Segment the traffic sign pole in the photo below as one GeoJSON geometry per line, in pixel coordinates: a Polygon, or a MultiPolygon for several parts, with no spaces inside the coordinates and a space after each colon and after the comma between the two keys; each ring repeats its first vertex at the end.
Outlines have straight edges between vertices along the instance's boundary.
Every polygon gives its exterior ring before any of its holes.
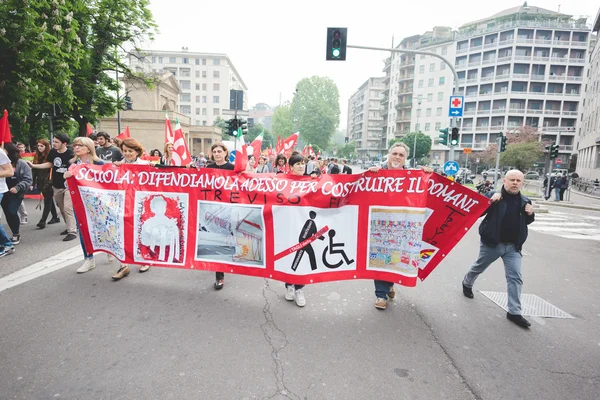
{"type": "Polygon", "coordinates": [[[496,165],[494,187],[496,191],[498,190],[497,186],[499,179],[499,171],[500,157],[501,153],[500,148],[502,137],[500,136],[496,139],[498,146],[496,160],[496,165]]]}

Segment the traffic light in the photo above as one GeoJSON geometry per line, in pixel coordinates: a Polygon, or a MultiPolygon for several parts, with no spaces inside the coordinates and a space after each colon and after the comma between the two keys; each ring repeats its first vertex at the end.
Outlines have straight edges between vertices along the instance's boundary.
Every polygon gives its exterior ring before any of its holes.
{"type": "Polygon", "coordinates": [[[500,152],[504,152],[506,149],[507,141],[507,137],[503,134],[501,134],[500,138],[500,152]]]}
{"type": "Polygon", "coordinates": [[[442,129],[438,131],[443,133],[440,136],[439,134],[438,144],[439,144],[447,146],[448,144],[449,129],[447,128],[444,129],[442,129]]]}
{"type": "Polygon", "coordinates": [[[128,110],[132,110],[132,102],[131,97],[127,96],[125,96],[124,99],[125,105],[125,109],[128,110]]]}
{"type": "Polygon", "coordinates": [[[345,143],[349,143],[349,138],[347,136],[343,139],[345,139],[345,143]]]}
{"type": "Polygon", "coordinates": [[[234,118],[235,119],[229,119],[227,122],[227,128],[225,133],[233,136],[234,135],[235,135],[238,129],[239,125],[238,120],[234,118]]]}
{"type": "Polygon", "coordinates": [[[559,155],[559,145],[555,144],[555,142],[553,142],[553,144],[549,147],[551,147],[550,152],[550,158],[553,159],[557,158],[559,155]]]}
{"type": "Polygon", "coordinates": [[[335,60],[342,61],[346,59],[347,30],[347,28],[327,28],[327,46],[326,60],[335,60]]]}
{"type": "Polygon", "coordinates": [[[238,130],[241,130],[242,134],[244,135],[248,133],[247,130],[248,128],[247,121],[243,119],[239,119],[238,122],[238,130]]]}
{"type": "Polygon", "coordinates": [[[450,145],[453,146],[457,146],[459,142],[459,130],[457,127],[453,127],[451,133],[450,145]]]}

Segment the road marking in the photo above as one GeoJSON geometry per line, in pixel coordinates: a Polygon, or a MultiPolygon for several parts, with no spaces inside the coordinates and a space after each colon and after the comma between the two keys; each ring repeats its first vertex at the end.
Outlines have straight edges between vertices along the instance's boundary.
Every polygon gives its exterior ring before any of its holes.
{"type": "Polygon", "coordinates": [[[83,253],[80,245],[57,254],[4,277],[0,279],[0,292],[50,273],[56,271],[79,261],[83,261],[83,253]]]}
{"type": "Polygon", "coordinates": [[[537,221],[536,225],[531,227],[533,229],[537,228],[541,226],[559,226],[565,228],[563,229],[568,229],[571,227],[595,227],[596,225],[588,223],[578,222],[567,222],[569,223],[546,221],[537,221]]]}
{"type": "MultiPolygon", "coordinates": [[[[541,226],[531,227],[530,225],[529,229],[536,231],[543,232],[567,232],[569,231],[568,227],[558,226],[541,226]]],[[[596,228],[578,228],[574,229],[572,233],[596,233],[600,232],[600,229],[596,228]]]]}

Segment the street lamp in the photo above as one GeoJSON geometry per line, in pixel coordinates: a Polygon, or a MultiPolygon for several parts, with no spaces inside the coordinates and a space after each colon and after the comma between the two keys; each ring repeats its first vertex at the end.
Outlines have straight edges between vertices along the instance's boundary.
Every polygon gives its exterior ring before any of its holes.
{"type": "Polygon", "coordinates": [[[416,168],[416,154],[417,134],[419,133],[420,129],[419,123],[419,119],[421,111],[421,108],[422,98],[420,94],[416,99],[418,103],[417,115],[416,126],[417,128],[415,134],[413,146],[413,168],[416,168]]]}

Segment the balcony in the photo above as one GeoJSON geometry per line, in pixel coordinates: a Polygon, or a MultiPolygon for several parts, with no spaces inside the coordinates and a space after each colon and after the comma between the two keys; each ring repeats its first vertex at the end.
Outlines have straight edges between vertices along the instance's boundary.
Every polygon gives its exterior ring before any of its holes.
{"type": "Polygon", "coordinates": [[[495,48],[498,44],[497,42],[490,42],[492,43],[488,43],[484,44],[484,48],[487,49],[491,48],[495,48]]]}
{"type": "Polygon", "coordinates": [[[511,44],[514,42],[514,38],[508,38],[510,39],[506,39],[501,41],[500,40],[498,44],[501,46],[511,44]]]}
{"type": "Polygon", "coordinates": [[[542,56],[533,56],[532,59],[533,61],[537,61],[546,62],[550,61],[550,57],[542,56]]]}
{"type": "Polygon", "coordinates": [[[467,84],[476,83],[479,81],[479,78],[475,77],[477,78],[472,78],[467,80],[466,82],[467,84]]]}
{"type": "Polygon", "coordinates": [[[399,79],[399,81],[409,80],[413,80],[414,79],[414,75],[410,74],[412,75],[408,75],[403,77],[401,76],[399,79]]]}
{"type": "Polygon", "coordinates": [[[524,44],[532,44],[534,43],[534,39],[524,38],[518,37],[517,39],[517,43],[524,44]]]}
{"type": "Polygon", "coordinates": [[[545,80],[545,75],[532,74],[531,76],[531,80],[545,80]]]}
{"type": "Polygon", "coordinates": [[[567,76],[566,79],[568,81],[583,81],[583,77],[581,76],[567,76]]]}
{"type": "Polygon", "coordinates": [[[483,115],[490,114],[491,112],[491,110],[489,109],[479,109],[481,110],[477,110],[477,115],[483,115]]]}
{"type": "Polygon", "coordinates": [[[557,109],[545,109],[544,112],[544,114],[551,115],[558,115],[562,114],[561,110],[557,109]]]}
{"type": "Polygon", "coordinates": [[[563,94],[562,92],[561,94],[565,96],[570,96],[577,97],[581,95],[579,92],[570,92],[566,93],[563,94]]]}
{"type": "Polygon", "coordinates": [[[552,44],[552,40],[548,39],[535,39],[535,44],[539,44],[546,45],[552,44]]]}
{"type": "Polygon", "coordinates": [[[468,48],[464,47],[466,48],[458,48],[457,47],[456,54],[461,54],[466,53],[468,52],[468,48]]]}
{"type": "Polygon", "coordinates": [[[515,55],[515,61],[531,61],[532,57],[531,55],[515,55]]]}
{"type": "Polygon", "coordinates": [[[571,41],[571,46],[574,47],[587,47],[588,45],[589,44],[585,41],[571,41]]]}
{"type": "Polygon", "coordinates": [[[465,97],[468,98],[478,97],[477,96],[477,92],[472,92],[470,93],[466,93],[465,97]]]}
{"type": "Polygon", "coordinates": [[[460,64],[456,64],[455,67],[458,70],[465,69],[467,68],[467,64],[465,63],[458,63],[460,64]]]}
{"type": "Polygon", "coordinates": [[[500,80],[509,79],[510,75],[511,74],[502,74],[500,75],[496,75],[495,79],[498,80],[500,80]]]}
{"type": "Polygon", "coordinates": [[[480,78],[480,82],[492,81],[494,78],[493,74],[488,76],[484,76],[480,78]]]}
{"type": "Polygon", "coordinates": [[[544,110],[536,109],[527,109],[526,113],[529,114],[543,114],[544,112],[544,110]]]}
{"type": "Polygon", "coordinates": [[[469,116],[476,115],[477,110],[465,110],[463,113],[464,116],[469,116]]]}
{"type": "Polygon", "coordinates": [[[504,129],[504,125],[494,125],[490,127],[490,131],[492,132],[497,131],[503,131],[504,129]]]}
{"type": "Polygon", "coordinates": [[[505,56],[499,57],[497,58],[497,62],[510,61],[512,59],[512,55],[507,55],[509,56],[505,56]]]}
{"type": "Polygon", "coordinates": [[[577,58],[571,57],[573,58],[569,58],[568,61],[570,63],[583,64],[585,63],[585,59],[581,58],[577,58]]]}
{"type": "Polygon", "coordinates": [[[529,74],[519,74],[513,73],[512,77],[514,78],[512,79],[525,79],[525,80],[529,79],[529,74]]]}
{"type": "Polygon", "coordinates": [[[563,111],[562,114],[563,115],[577,116],[578,115],[578,111],[563,111]]]}
{"type": "Polygon", "coordinates": [[[575,127],[569,127],[551,126],[546,126],[541,128],[541,130],[545,132],[575,132],[575,127]]]}
{"type": "Polygon", "coordinates": [[[554,63],[567,63],[568,61],[568,57],[564,56],[566,57],[551,57],[550,61],[554,63]]]}
{"type": "Polygon", "coordinates": [[[471,61],[467,64],[470,66],[477,66],[481,65],[481,59],[478,60],[472,61],[471,61]]]}
{"type": "Polygon", "coordinates": [[[574,146],[572,145],[559,145],[559,151],[562,152],[572,152],[574,150],[574,146]]]}
{"type": "Polygon", "coordinates": [[[477,126],[475,129],[475,131],[480,132],[485,132],[489,131],[489,126],[477,126]]]}
{"type": "Polygon", "coordinates": [[[549,80],[562,81],[566,80],[566,79],[565,75],[555,75],[551,74],[548,78],[549,80]]]}
{"type": "Polygon", "coordinates": [[[471,148],[474,149],[486,149],[488,146],[486,141],[482,141],[478,142],[475,142],[472,146],[471,148]]]}
{"type": "Polygon", "coordinates": [[[496,58],[494,57],[495,58],[483,59],[482,61],[482,65],[486,65],[493,64],[496,62],[496,58]]]}
{"type": "Polygon", "coordinates": [[[509,113],[516,114],[523,114],[525,113],[525,109],[523,108],[510,108],[509,111],[509,113]]]}
{"type": "Polygon", "coordinates": [[[568,40],[553,40],[553,45],[556,46],[570,46],[570,41],[568,40]]]}
{"type": "Polygon", "coordinates": [[[472,132],[473,130],[473,126],[464,126],[463,128],[462,126],[462,131],[465,132],[472,132]]]}
{"type": "Polygon", "coordinates": [[[474,46],[469,48],[469,50],[470,52],[481,51],[483,47],[482,45],[477,45],[479,46],[474,46]]]}
{"type": "Polygon", "coordinates": [[[405,108],[409,108],[413,105],[412,104],[411,102],[402,102],[404,103],[399,103],[395,105],[396,110],[400,110],[405,108]]]}
{"type": "Polygon", "coordinates": [[[492,114],[502,114],[506,113],[506,109],[505,108],[501,108],[499,109],[492,109],[492,114]]]}

